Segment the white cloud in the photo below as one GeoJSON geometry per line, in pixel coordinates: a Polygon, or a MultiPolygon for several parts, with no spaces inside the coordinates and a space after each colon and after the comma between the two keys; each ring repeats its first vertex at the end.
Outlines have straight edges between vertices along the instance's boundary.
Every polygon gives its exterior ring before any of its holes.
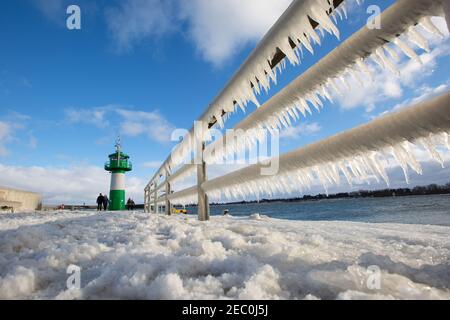
{"type": "Polygon", "coordinates": [[[38,145],[38,141],[36,137],[32,134],[30,134],[28,145],[31,149],[36,149],[38,145]]]}
{"type": "Polygon", "coordinates": [[[205,60],[216,65],[220,65],[249,43],[255,43],[264,35],[293,0],[219,0],[212,1],[206,0],[193,0],[189,1],[175,0],[128,0],[120,2],[120,6],[108,8],[106,16],[108,28],[119,50],[128,51],[140,43],[169,34],[177,30],[185,29],[188,36],[194,43],[198,51],[205,60]]]}
{"type": "MultiPolygon", "coordinates": [[[[84,204],[94,204],[96,198],[99,193],[109,193],[110,174],[100,167],[80,165],[65,168],[55,167],[29,167],[9,166],[0,164],[0,169],[1,183],[5,186],[37,192],[43,195],[44,199],[44,204],[84,204]]],[[[126,186],[127,196],[134,198],[136,202],[143,202],[143,190],[145,186],[145,181],[139,178],[133,177],[127,177],[126,186]]]]}
{"type": "Polygon", "coordinates": [[[300,125],[290,127],[287,129],[280,132],[280,138],[298,139],[302,136],[306,136],[313,135],[321,131],[322,127],[316,122],[310,123],[305,122],[303,123],[298,124],[300,125]]]}
{"type": "Polygon", "coordinates": [[[133,137],[145,134],[150,139],[162,143],[166,143],[171,141],[171,135],[175,127],[157,110],[149,112],[132,110],[113,105],[109,105],[104,107],[90,108],[70,108],[65,110],[65,121],[74,124],[82,123],[96,126],[100,128],[105,128],[111,125],[117,125],[123,135],[133,137]],[[118,115],[117,118],[112,116],[118,115]]]}
{"type": "Polygon", "coordinates": [[[10,150],[6,147],[14,143],[17,145],[22,143],[32,149],[36,149],[38,140],[34,137],[31,131],[28,131],[28,143],[23,142],[23,136],[20,135],[20,132],[26,132],[29,124],[27,123],[32,119],[28,116],[14,111],[9,111],[3,118],[0,122],[0,157],[4,157],[10,155],[10,150]]]}
{"type": "Polygon", "coordinates": [[[109,122],[105,118],[107,112],[111,111],[112,107],[108,106],[107,107],[103,107],[88,109],[69,108],[65,110],[65,119],[67,122],[76,124],[77,123],[91,124],[102,128],[108,126],[109,122]]]}
{"type": "Polygon", "coordinates": [[[120,1],[120,7],[110,7],[106,12],[106,17],[108,28],[114,40],[119,51],[127,51],[132,50],[133,46],[144,40],[150,39],[164,35],[174,30],[176,23],[176,14],[173,6],[174,2],[165,0],[128,0],[126,1],[120,1]]]}
{"type": "Polygon", "coordinates": [[[6,144],[11,140],[12,128],[10,124],[8,122],[0,121],[0,158],[9,154],[9,152],[6,147],[6,144]]]}
{"type": "Polygon", "coordinates": [[[162,161],[148,161],[150,162],[146,162],[141,165],[145,168],[155,169],[159,169],[162,164],[162,161]]]}
{"type": "Polygon", "coordinates": [[[270,28],[282,14],[292,1],[290,0],[248,0],[244,1],[240,0],[224,0],[220,1],[199,0],[181,1],[181,11],[187,21],[189,26],[188,31],[189,36],[193,40],[202,56],[205,60],[217,65],[219,65],[234,55],[247,44],[257,42],[270,28]]]}
{"type": "Polygon", "coordinates": [[[137,136],[142,134],[146,134],[151,139],[161,143],[171,142],[171,135],[175,127],[170,123],[157,111],[150,112],[126,110],[124,109],[118,109],[117,112],[123,118],[123,122],[121,124],[121,131],[124,135],[133,136],[137,136]]]}
{"type": "Polygon", "coordinates": [[[49,19],[53,21],[57,22],[61,24],[64,22],[65,12],[64,2],[68,2],[64,0],[34,0],[33,2],[34,4],[38,9],[40,11],[49,19]]]}

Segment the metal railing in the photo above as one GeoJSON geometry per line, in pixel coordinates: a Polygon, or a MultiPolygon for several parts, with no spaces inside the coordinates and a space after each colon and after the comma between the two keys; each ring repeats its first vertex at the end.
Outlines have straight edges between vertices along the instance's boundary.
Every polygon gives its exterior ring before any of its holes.
{"type": "MultiPolygon", "coordinates": [[[[151,204],[156,208],[159,201],[164,201],[166,205],[166,213],[170,215],[170,203],[199,203],[199,220],[209,219],[208,196],[231,198],[262,194],[266,189],[271,193],[282,191],[291,191],[293,182],[308,188],[313,170],[323,184],[340,181],[339,169],[349,182],[357,178],[365,178],[364,174],[370,172],[386,180],[386,174],[372,156],[388,146],[394,150],[393,154],[399,161],[405,172],[409,166],[418,171],[416,162],[408,152],[404,153],[403,142],[421,143],[429,148],[431,154],[437,159],[435,150],[431,147],[429,141],[430,135],[450,133],[449,104],[449,95],[446,94],[436,99],[410,108],[422,116],[417,117],[410,111],[404,110],[317,143],[280,156],[280,170],[278,176],[266,177],[261,176],[261,164],[250,166],[209,181],[206,178],[206,165],[203,155],[206,146],[204,142],[200,151],[202,160],[199,164],[182,166],[176,172],[170,172],[174,164],[169,157],[155,174],[145,189],[146,208],[148,212],[151,204]],[[195,170],[197,171],[197,185],[174,193],[171,184],[177,179],[195,170]],[[165,197],[158,197],[158,191],[165,186],[165,197]],[[324,172],[314,171],[318,166],[323,167],[324,172]],[[158,183],[164,177],[164,182],[158,183]]],[[[372,57],[380,67],[393,69],[390,60],[385,57],[386,52],[394,58],[396,54],[388,45],[397,45],[408,57],[419,59],[413,50],[400,40],[400,35],[406,32],[414,33],[414,28],[419,22],[429,31],[436,32],[429,20],[429,16],[444,14],[448,20],[449,12],[446,0],[399,0],[382,14],[381,19],[384,23],[384,28],[379,30],[362,29],[294,81],[235,127],[251,129],[258,125],[272,130],[290,126],[291,118],[295,120],[299,117],[297,110],[305,116],[311,106],[319,109],[321,105],[320,97],[331,97],[324,88],[327,86],[337,90],[333,80],[349,73],[355,76],[353,67],[358,66],[362,72],[367,72],[362,60],[372,57]]],[[[279,32],[293,21],[294,17],[301,20],[301,1],[294,2],[257,47],[246,62],[200,119],[208,124],[208,129],[221,122],[216,111],[212,110],[243,72],[248,71],[248,64],[266,48],[279,32]]],[[[333,1],[334,8],[327,14],[332,14],[342,1],[333,1]]],[[[301,41],[295,42],[289,37],[290,48],[295,48],[301,41]]],[[[277,68],[284,58],[275,63],[273,59],[270,68],[277,68]]],[[[426,46],[420,37],[416,43],[426,50],[426,46]]],[[[276,53],[274,58],[283,52],[281,47],[276,47],[276,53]]],[[[226,108],[221,111],[221,117],[232,110],[226,108]]],[[[177,147],[176,152],[183,148],[184,139],[177,147]]],[[[183,150],[176,157],[178,161],[182,158],[183,150]]],[[[243,104],[233,99],[231,105],[243,104]]],[[[310,21],[313,27],[317,27],[314,21],[310,21]]],[[[207,148],[217,147],[211,143],[207,148]]],[[[292,60],[288,53],[284,56],[292,60]]]]}

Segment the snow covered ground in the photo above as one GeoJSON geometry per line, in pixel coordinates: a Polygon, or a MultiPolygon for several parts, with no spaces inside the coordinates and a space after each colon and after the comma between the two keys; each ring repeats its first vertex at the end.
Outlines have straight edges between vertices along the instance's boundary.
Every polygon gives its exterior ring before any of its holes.
{"type": "Polygon", "coordinates": [[[201,223],[191,216],[166,216],[141,213],[47,212],[10,215],[0,215],[0,298],[5,299],[93,299],[97,298],[134,299],[373,299],[381,298],[434,299],[450,299],[450,227],[388,224],[370,224],[347,222],[310,222],[277,220],[255,215],[247,218],[215,217],[208,223],[201,223]],[[81,267],[81,289],[66,289],[67,267],[72,264],[81,267]]]}

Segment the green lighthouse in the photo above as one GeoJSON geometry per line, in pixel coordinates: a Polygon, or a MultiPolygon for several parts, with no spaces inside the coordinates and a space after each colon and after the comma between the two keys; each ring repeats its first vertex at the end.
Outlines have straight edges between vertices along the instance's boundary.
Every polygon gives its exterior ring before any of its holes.
{"type": "Polygon", "coordinates": [[[111,183],[109,201],[109,209],[113,211],[125,210],[125,173],[132,170],[132,164],[129,160],[129,156],[121,151],[121,142],[119,137],[116,142],[115,149],[116,147],[116,152],[109,155],[109,161],[105,165],[105,170],[111,172],[111,183]]]}

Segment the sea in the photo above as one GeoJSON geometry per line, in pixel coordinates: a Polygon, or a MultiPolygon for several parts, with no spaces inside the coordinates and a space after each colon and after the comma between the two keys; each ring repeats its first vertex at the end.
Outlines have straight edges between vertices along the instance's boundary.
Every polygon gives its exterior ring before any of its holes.
{"type": "MultiPolygon", "coordinates": [[[[450,226],[450,195],[426,195],[422,196],[391,197],[377,198],[358,198],[336,199],[311,200],[296,202],[281,202],[213,205],[209,208],[211,216],[223,215],[224,210],[228,210],[231,216],[242,217],[258,214],[278,219],[312,221],[347,221],[377,223],[394,223],[450,226]]],[[[187,207],[188,214],[197,214],[197,207],[187,207]]]]}

